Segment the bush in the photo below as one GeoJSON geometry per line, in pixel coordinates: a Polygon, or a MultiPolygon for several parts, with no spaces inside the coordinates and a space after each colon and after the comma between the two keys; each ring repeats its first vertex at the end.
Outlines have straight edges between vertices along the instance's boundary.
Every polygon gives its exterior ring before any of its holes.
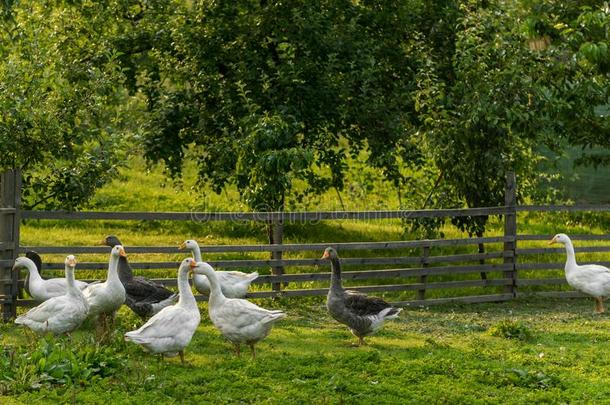
{"type": "Polygon", "coordinates": [[[505,371],[499,379],[507,385],[511,385],[534,389],[547,389],[553,387],[562,387],[561,381],[555,376],[546,374],[541,371],[536,371],[513,368],[505,371]]]}
{"type": "Polygon", "coordinates": [[[55,386],[79,385],[83,386],[88,385],[115,374],[125,366],[125,359],[111,347],[85,346],[74,345],[69,341],[49,337],[40,340],[34,349],[5,347],[0,357],[0,394],[17,393],[55,386]]]}

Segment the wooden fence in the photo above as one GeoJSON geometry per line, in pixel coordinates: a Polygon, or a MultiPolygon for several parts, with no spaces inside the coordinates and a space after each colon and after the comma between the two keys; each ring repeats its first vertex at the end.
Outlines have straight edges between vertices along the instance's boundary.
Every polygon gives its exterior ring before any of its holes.
{"type": "MultiPolygon", "coordinates": [[[[263,274],[254,283],[263,285],[250,292],[249,297],[304,296],[325,295],[330,277],[328,262],[318,259],[326,246],[335,246],[343,257],[344,281],[351,284],[367,281],[369,285],[357,285],[349,288],[366,292],[413,292],[413,299],[399,301],[396,305],[429,305],[454,301],[466,303],[504,301],[516,298],[520,286],[526,287],[565,284],[564,278],[534,277],[518,278],[519,271],[543,271],[563,268],[563,263],[519,263],[516,258],[559,252],[563,250],[547,248],[517,248],[518,241],[548,240],[552,235],[517,235],[517,213],[525,211],[610,211],[610,206],[516,206],[516,184],[514,174],[507,174],[505,206],[463,209],[401,211],[303,212],[200,213],[166,212],[89,212],[27,211],[19,209],[20,173],[8,172],[0,176],[0,235],[0,276],[3,296],[0,296],[5,320],[14,317],[17,306],[34,304],[31,300],[19,299],[21,283],[18,272],[11,271],[12,263],[17,256],[29,249],[45,254],[81,254],[108,253],[108,247],[74,246],[24,246],[19,243],[19,227],[21,220],[41,219],[50,220],[128,220],[211,221],[261,221],[267,223],[280,223],[335,220],[364,220],[501,215],[504,219],[504,235],[479,238],[402,241],[250,245],[201,245],[202,254],[223,254],[240,253],[246,255],[268,254],[270,258],[250,258],[212,260],[208,262],[217,268],[249,271],[272,268],[271,274],[263,274]],[[450,297],[430,298],[435,290],[448,290],[458,288],[479,291],[475,294],[450,297]],[[476,248],[477,253],[444,254],[443,249],[461,247],[470,252],[476,248]],[[291,271],[281,274],[272,270],[283,268],[298,269],[304,266],[316,270],[307,272],[291,271]],[[378,256],[357,257],[358,251],[380,251],[378,256]],[[285,258],[295,253],[313,258],[285,258]]],[[[176,246],[126,246],[132,267],[136,269],[177,269],[178,261],[140,262],[136,255],[154,253],[173,255],[182,254],[176,246]]],[[[107,269],[106,261],[78,263],[77,271],[107,269]]],[[[597,246],[577,250],[577,252],[609,252],[610,246],[597,246]]],[[[610,235],[596,236],[575,236],[575,240],[610,240],[610,235]]],[[[45,269],[63,269],[63,262],[45,262],[45,269]]],[[[176,280],[171,278],[156,279],[167,285],[176,285],[176,280]]]]}

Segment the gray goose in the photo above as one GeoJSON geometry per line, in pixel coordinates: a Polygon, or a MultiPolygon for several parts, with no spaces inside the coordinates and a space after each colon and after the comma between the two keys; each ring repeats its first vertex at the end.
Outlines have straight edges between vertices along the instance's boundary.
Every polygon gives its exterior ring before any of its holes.
{"type": "Polygon", "coordinates": [[[380,298],[370,297],[356,291],[345,290],[342,285],[340,263],[337,252],[331,246],[325,249],[322,259],[330,260],[332,272],[331,275],[331,285],[327,297],[327,308],[331,316],[337,321],[346,325],[355,336],[359,338],[358,345],[365,344],[364,337],[372,334],[382,327],[386,320],[396,318],[403,309],[392,306],[380,298]]]}
{"type": "MultiPolygon", "coordinates": [[[[131,268],[126,257],[119,256],[118,271],[119,278],[125,289],[126,295],[125,304],[135,313],[143,318],[148,318],[154,315],[164,308],[175,303],[179,295],[159,284],[140,276],[134,276],[131,268]]],[[[122,245],[118,237],[109,234],[101,243],[107,246],[111,247],[122,245]]]]}

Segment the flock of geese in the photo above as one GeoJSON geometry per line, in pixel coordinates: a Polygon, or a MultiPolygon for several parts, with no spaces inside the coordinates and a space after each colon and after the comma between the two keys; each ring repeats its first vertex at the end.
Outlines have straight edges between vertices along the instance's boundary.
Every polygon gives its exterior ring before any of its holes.
{"type": "MultiPolygon", "coordinates": [[[[147,320],[139,329],[125,333],[124,338],[143,347],[146,351],[171,357],[179,355],[184,363],[184,350],[190,342],[201,320],[199,309],[189,283],[189,273],[193,274],[193,284],[198,291],[208,295],[208,314],[213,324],[232,345],[239,356],[241,344],[248,345],[255,358],[255,344],[267,336],[276,322],[285,317],[284,311],[264,309],[245,299],[250,283],[258,277],[258,273],[245,273],[234,271],[216,271],[207,263],[202,261],[199,245],[193,240],[186,240],[179,248],[191,251],[193,257],[185,258],[178,268],[178,294],[146,278],[134,276],[121,243],[116,236],[107,236],[102,243],[111,248],[107,277],[105,281],[88,284],[74,279],[76,260],[72,254],[65,258],[65,278],[43,279],[40,275],[41,259],[34,251],[16,259],[13,269],[25,268],[29,273],[24,287],[34,299],[43,303],[16,318],[15,323],[24,325],[37,333],[64,334],[76,330],[88,316],[97,318],[98,326],[107,333],[113,323],[116,311],[124,304],[141,317],[147,320]]],[[[331,282],[327,298],[327,311],[337,321],[346,325],[357,338],[359,346],[364,343],[364,338],[381,328],[386,321],[397,317],[402,311],[381,299],[342,288],[340,262],[336,249],[328,247],[321,258],[331,261],[331,282]]],[[[610,295],[610,269],[596,264],[577,265],[573,246],[569,237],[562,233],[554,236],[549,244],[560,243],[565,246],[567,257],[565,273],[569,285],[595,299],[597,313],[604,312],[603,298],[610,295]]]]}
{"type": "MultiPolygon", "coordinates": [[[[16,318],[15,323],[24,325],[36,333],[66,334],[74,331],[89,317],[96,318],[98,327],[106,334],[112,328],[116,311],[124,304],[140,317],[148,319],[139,329],[125,333],[124,338],[143,347],[146,351],[171,357],[179,355],[184,363],[184,352],[201,321],[199,309],[189,283],[189,273],[193,274],[193,284],[198,291],[208,295],[208,314],[213,324],[234,347],[239,357],[241,344],[250,346],[252,357],[256,355],[255,344],[267,336],[276,322],[286,316],[282,310],[267,310],[243,298],[246,294],[250,283],[258,277],[258,273],[245,273],[234,271],[216,271],[207,263],[202,261],[199,245],[193,240],[186,240],[179,248],[191,251],[193,257],[184,258],[178,269],[178,294],[149,279],[134,276],[123,247],[118,237],[110,235],[102,242],[111,248],[107,277],[104,282],[85,283],[75,279],[76,258],[71,254],[65,258],[65,278],[43,279],[40,275],[42,260],[35,252],[28,252],[25,257],[16,258],[13,270],[24,268],[29,272],[24,287],[34,299],[43,303],[16,318]]],[[[363,345],[365,337],[380,329],[386,320],[396,318],[401,311],[379,298],[344,289],[341,282],[340,260],[336,251],[329,246],[321,257],[331,262],[331,284],[327,298],[327,309],[334,319],[346,325],[363,345]]]]}

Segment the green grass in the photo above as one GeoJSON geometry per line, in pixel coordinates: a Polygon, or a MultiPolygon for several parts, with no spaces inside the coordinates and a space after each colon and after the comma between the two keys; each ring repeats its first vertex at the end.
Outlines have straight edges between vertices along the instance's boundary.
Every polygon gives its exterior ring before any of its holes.
{"type": "MultiPolygon", "coordinates": [[[[606,401],[610,392],[609,360],[607,354],[610,347],[610,318],[592,314],[593,306],[589,300],[523,300],[497,304],[406,309],[398,320],[390,323],[362,348],[350,346],[356,340],[345,328],[331,320],[316,299],[264,301],[265,306],[285,307],[289,314],[258,347],[258,357],[254,360],[247,355],[237,358],[205,316],[187,351],[188,365],[181,365],[178,359],[168,359],[160,363],[157,358],[144,353],[135,345],[120,341],[120,334],[136,325],[138,321],[124,310],[120,311],[118,328],[111,344],[112,360],[122,367],[110,376],[97,379],[92,383],[56,385],[46,388],[30,388],[26,382],[20,390],[0,396],[1,403],[149,403],[154,401],[160,403],[432,403],[586,403],[606,401]],[[532,335],[527,339],[514,339],[494,332],[509,320],[532,335]]],[[[22,332],[11,326],[3,325],[2,338],[5,347],[26,346],[33,352],[37,342],[24,342],[22,332]]],[[[71,344],[81,351],[93,346],[91,329],[84,329],[74,334],[71,344]]]]}
{"type": "MultiPolygon", "coordinates": [[[[288,315],[259,346],[258,359],[236,358],[207,318],[207,304],[201,303],[202,322],[187,350],[188,365],[184,366],[175,358],[161,362],[121,338],[124,332],[137,328],[142,323],[124,307],[119,313],[117,329],[110,344],[99,346],[88,323],[69,338],[44,340],[26,338],[23,331],[11,324],[0,324],[0,404],[74,403],[125,404],[155,403],[465,403],[591,403],[607,401],[610,390],[607,355],[610,343],[610,317],[593,315],[593,303],[587,299],[551,300],[524,298],[499,304],[453,305],[405,309],[400,318],[369,339],[369,346],[354,348],[355,337],[325,314],[323,297],[255,301],[264,307],[285,309],[288,315]],[[69,364],[58,364],[63,373],[49,376],[49,363],[30,362],[46,350],[58,358],[66,358],[69,364]],[[74,355],[62,354],[72,346],[74,355]],[[107,359],[107,364],[95,363],[100,359],[107,359]]],[[[28,221],[21,229],[22,245],[95,245],[105,234],[118,234],[126,245],[176,245],[190,237],[207,244],[265,244],[265,230],[260,224],[219,222],[117,221],[28,221]]],[[[235,189],[218,196],[197,190],[194,166],[187,166],[185,179],[181,185],[168,184],[160,169],[149,170],[135,158],[116,181],[102,189],[92,200],[91,210],[148,210],[171,211],[200,210],[231,211],[245,210],[235,189]]],[[[400,221],[327,221],[305,224],[287,224],[284,243],[400,240],[405,236],[400,221]]],[[[519,234],[605,233],[610,223],[607,214],[519,214],[519,234]]],[[[347,209],[395,209],[399,206],[388,185],[380,181],[369,170],[351,174],[353,182],[342,197],[347,209]]],[[[306,201],[295,209],[340,209],[334,190],[306,201]]],[[[428,290],[426,297],[490,293],[496,290],[475,288],[452,290],[428,290]]],[[[390,252],[378,251],[339,252],[344,256],[419,255],[417,249],[390,252]]],[[[184,255],[131,254],[130,261],[179,261],[184,255]]],[[[564,253],[519,257],[520,262],[564,262],[564,253]]],[[[477,246],[434,248],[432,254],[476,253],[477,246]]],[[[519,277],[563,277],[561,270],[521,272],[519,277]]],[[[502,234],[502,220],[492,217],[487,236],[502,234]]],[[[154,277],[175,277],[175,270],[143,271],[138,274],[154,277]]],[[[415,292],[378,294],[390,300],[410,300],[415,292]]],[[[578,259],[583,262],[605,260],[606,254],[579,254],[578,259]]],[[[476,274],[455,276],[429,276],[429,281],[480,277],[476,274]]],[[[448,225],[443,230],[447,238],[468,237],[448,225]]],[[[287,253],[288,258],[319,257],[321,252],[287,253]]],[[[79,261],[105,261],[107,255],[79,255],[79,261]]],[[[104,271],[80,271],[78,277],[104,277],[104,271]]],[[[292,272],[329,271],[321,267],[288,268],[292,272]]],[[[546,247],[545,241],[520,242],[520,247],[546,247]]],[[[320,287],[326,283],[291,284],[291,288],[320,287]]],[[[206,255],[206,259],[237,258],[235,254],[206,255]]],[[[371,280],[352,283],[363,285],[397,280],[371,280]]],[[[45,255],[45,261],[62,261],[61,255],[45,255]]],[[[265,258],[265,254],[252,253],[238,257],[265,258]]],[[[525,291],[560,288],[553,286],[521,289],[525,291]]],[[[486,246],[489,251],[501,251],[501,244],[486,246]]]]}

